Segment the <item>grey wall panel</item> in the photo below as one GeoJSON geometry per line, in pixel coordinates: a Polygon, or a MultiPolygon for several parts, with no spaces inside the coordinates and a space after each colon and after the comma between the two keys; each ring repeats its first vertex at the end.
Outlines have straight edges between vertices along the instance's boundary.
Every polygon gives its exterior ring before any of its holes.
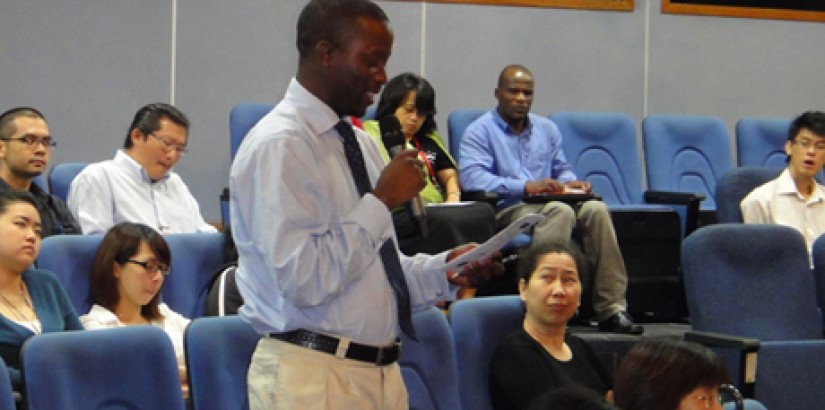
{"type": "Polygon", "coordinates": [[[637,117],[641,115],[643,80],[643,13],[594,12],[577,10],[449,5],[428,7],[426,56],[427,74],[437,88],[439,100],[439,125],[446,128],[446,115],[455,108],[492,107],[496,104],[493,94],[499,72],[506,64],[523,63],[533,72],[536,84],[533,108],[536,113],[545,114],[558,110],[610,110],[627,112],[637,117]]]}
{"type": "Polygon", "coordinates": [[[715,115],[724,118],[732,133],[735,122],[743,116],[793,116],[810,109],[825,109],[825,82],[821,78],[825,68],[825,62],[820,45],[825,38],[825,25],[819,23],[672,15],[659,13],[660,5],[655,1],[651,15],[650,72],[650,113],[675,113],[715,115]]]}
{"type": "Polygon", "coordinates": [[[170,0],[115,1],[99,0],[71,1],[39,0],[4,2],[0,20],[0,111],[19,105],[32,105],[42,110],[46,116],[52,133],[59,144],[53,153],[52,163],[75,161],[91,162],[111,158],[122,144],[133,115],[140,106],[148,102],[170,100],[170,77],[172,17],[170,0]]]}
{"type": "Polygon", "coordinates": [[[177,169],[199,202],[203,214],[208,221],[220,221],[218,196],[222,187],[227,186],[230,162],[228,120],[231,107],[238,102],[278,102],[297,66],[297,53],[295,47],[295,26],[302,3],[282,0],[254,0],[239,2],[230,2],[218,0],[179,0],[178,5],[177,70],[175,91],[177,105],[191,116],[192,124],[190,153],[178,163],[177,169]]]}

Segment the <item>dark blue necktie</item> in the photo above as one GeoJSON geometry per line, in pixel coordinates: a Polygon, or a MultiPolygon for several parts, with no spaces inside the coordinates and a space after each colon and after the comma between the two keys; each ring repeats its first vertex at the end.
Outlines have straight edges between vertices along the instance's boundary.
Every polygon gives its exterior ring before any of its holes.
{"type": "MultiPolygon", "coordinates": [[[[415,331],[412,321],[411,303],[408,288],[400,261],[393,239],[391,238],[384,242],[380,249],[380,255],[389,282],[396,298],[399,324],[402,331],[412,339],[417,340],[415,331]]],[[[368,176],[362,152],[351,125],[342,119],[335,128],[342,138],[345,154],[360,196],[370,192],[372,188],[368,176]]]]}

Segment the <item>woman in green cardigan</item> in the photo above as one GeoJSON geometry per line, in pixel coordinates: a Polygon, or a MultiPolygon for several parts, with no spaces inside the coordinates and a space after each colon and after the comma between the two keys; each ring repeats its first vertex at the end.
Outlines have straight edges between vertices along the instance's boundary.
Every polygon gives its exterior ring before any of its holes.
{"type": "MultiPolygon", "coordinates": [[[[427,205],[427,219],[430,232],[429,238],[421,238],[415,224],[404,209],[393,211],[393,219],[402,252],[409,255],[417,253],[438,253],[468,242],[483,242],[495,233],[494,210],[489,204],[477,202],[461,203],[461,191],[456,164],[446,149],[437,132],[435,120],[435,91],[425,79],[412,73],[403,73],[389,81],[384,88],[377,107],[375,118],[379,119],[394,115],[400,122],[407,149],[419,150],[419,158],[425,163],[426,185],[419,195],[427,205]]],[[[365,131],[378,142],[385,159],[389,162],[389,155],[382,141],[379,121],[367,121],[362,124],[365,131]]]]}

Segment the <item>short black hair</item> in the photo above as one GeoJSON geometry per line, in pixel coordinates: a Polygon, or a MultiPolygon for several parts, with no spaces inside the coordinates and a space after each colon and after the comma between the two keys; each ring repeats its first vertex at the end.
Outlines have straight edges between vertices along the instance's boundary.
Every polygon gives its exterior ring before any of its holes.
{"type": "Polygon", "coordinates": [[[133,145],[131,138],[131,134],[134,129],[140,130],[143,134],[145,139],[151,133],[160,129],[160,119],[167,118],[174,123],[183,127],[188,131],[190,124],[189,120],[186,115],[177,108],[169,104],[157,102],[145,105],[138,110],[127,132],[123,147],[125,149],[130,149],[133,145]]]}
{"type": "Polygon", "coordinates": [[[573,258],[580,280],[584,272],[585,264],[582,254],[568,243],[562,242],[551,242],[540,246],[528,247],[519,254],[518,271],[518,279],[528,283],[537,267],[538,260],[541,256],[553,253],[558,253],[570,255],[573,258]]]}
{"type": "Polygon", "coordinates": [[[507,77],[507,72],[511,70],[515,70],[522,71],[529,75],[531,79],[533,77],[532,73],[528,68],[523,65],[519,64],[511,64],[504,67],[500,72],[497,82],[497,88],[502,88],[507,84],[505,84],[507,77]]]}
{"type": "Polygon", "coordinates": [[[5,191],[0,192],[0,215],[5,214],[10,204],[20,202],[24,202],[32,205],[36,210],[38,207],[37,203],[33,195],[29,192],[25,191],[21,191],[9,189],[5,191]]]}
{"type": "Polygon", "coordinates": [[[307,57],[318,42],[326,40],[335,45],[340,46],[347,43],[354,30],[356,21],[359,17],[366,17],[385,22],[389,21],[383,10],[370,0],[310,0],[303,9],[298,19],[296,30],[297,32],[296,45],[301,58],[307,57]]]}
{"type": "Polygon", "coordinates": [[[422,77],[410,72],[405,72],[393,78],[384,87],[376,111],[375,118],[380,119],[392,115],[403,102],[409,91],[415,91],[416,95],[415,100],[415,106],[419,113],[423,113],[426,117],[424,122],[415,137],[423,138],[436,130],[436,125],[434,117],[436,113],[435,100],[435,93],[434,89],[428,81],[422,77]]]}
{"type": "Polygon", "coordinates": [[[16,128],[14,124],[14,120],[20,117],[39,118],[45,121],[45,116],[38,110],[34,108],[25,106],[20,106],[8,110],[0,114],[0,138],[9,138],[16,132],[16,128]]]}
{"type": "Polygon", "coordinates": [[[568,410],[619,410],[609,404],[603,396],[594,390],[585,386],[576,384],[570,384],[546,392],[532,400],[526,410],[557,410],[561,409],[568,410]]]}
{"type": "Polygon", "coordinates": [[[650,339],[637,342],[623,357],[616,373],[616,380],[614,388],[614,404],[624,410],[653,410],[677,408],[680,401],[697,387],[715,388],[730,381],[726,367],[719,357],[710,349],[697,343],[684,341],[650,339]]]}
{"type": "Polygon", "coordinates": [[[809,111],[804,113],[792,121],[789,128],[788,139],[790,141],[794,141],[796,137],[802,129],[807,129],[818,136],[825,138],[825,113],[818,111],[809,111]]]}

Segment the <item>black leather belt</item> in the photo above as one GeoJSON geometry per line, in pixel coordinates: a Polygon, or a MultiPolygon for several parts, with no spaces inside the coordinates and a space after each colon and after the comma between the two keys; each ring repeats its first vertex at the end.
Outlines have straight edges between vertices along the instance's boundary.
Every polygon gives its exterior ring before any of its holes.
{"type": "MultiPolygon", "coordinates": [[[[338,338],[302,329],[297,330],[284,333],[274,333],[268,334],[268,337],[286,342],[310,349],[334,355],[337,355],[339,345],[342,341],[338,338]]],[[[371,363],[380,366],[390,365],[398,360],[401,350],[401,346],[400,342],[384,347],[377,347],[350,342],[345,350],[341,357],[371,363]]]]}

